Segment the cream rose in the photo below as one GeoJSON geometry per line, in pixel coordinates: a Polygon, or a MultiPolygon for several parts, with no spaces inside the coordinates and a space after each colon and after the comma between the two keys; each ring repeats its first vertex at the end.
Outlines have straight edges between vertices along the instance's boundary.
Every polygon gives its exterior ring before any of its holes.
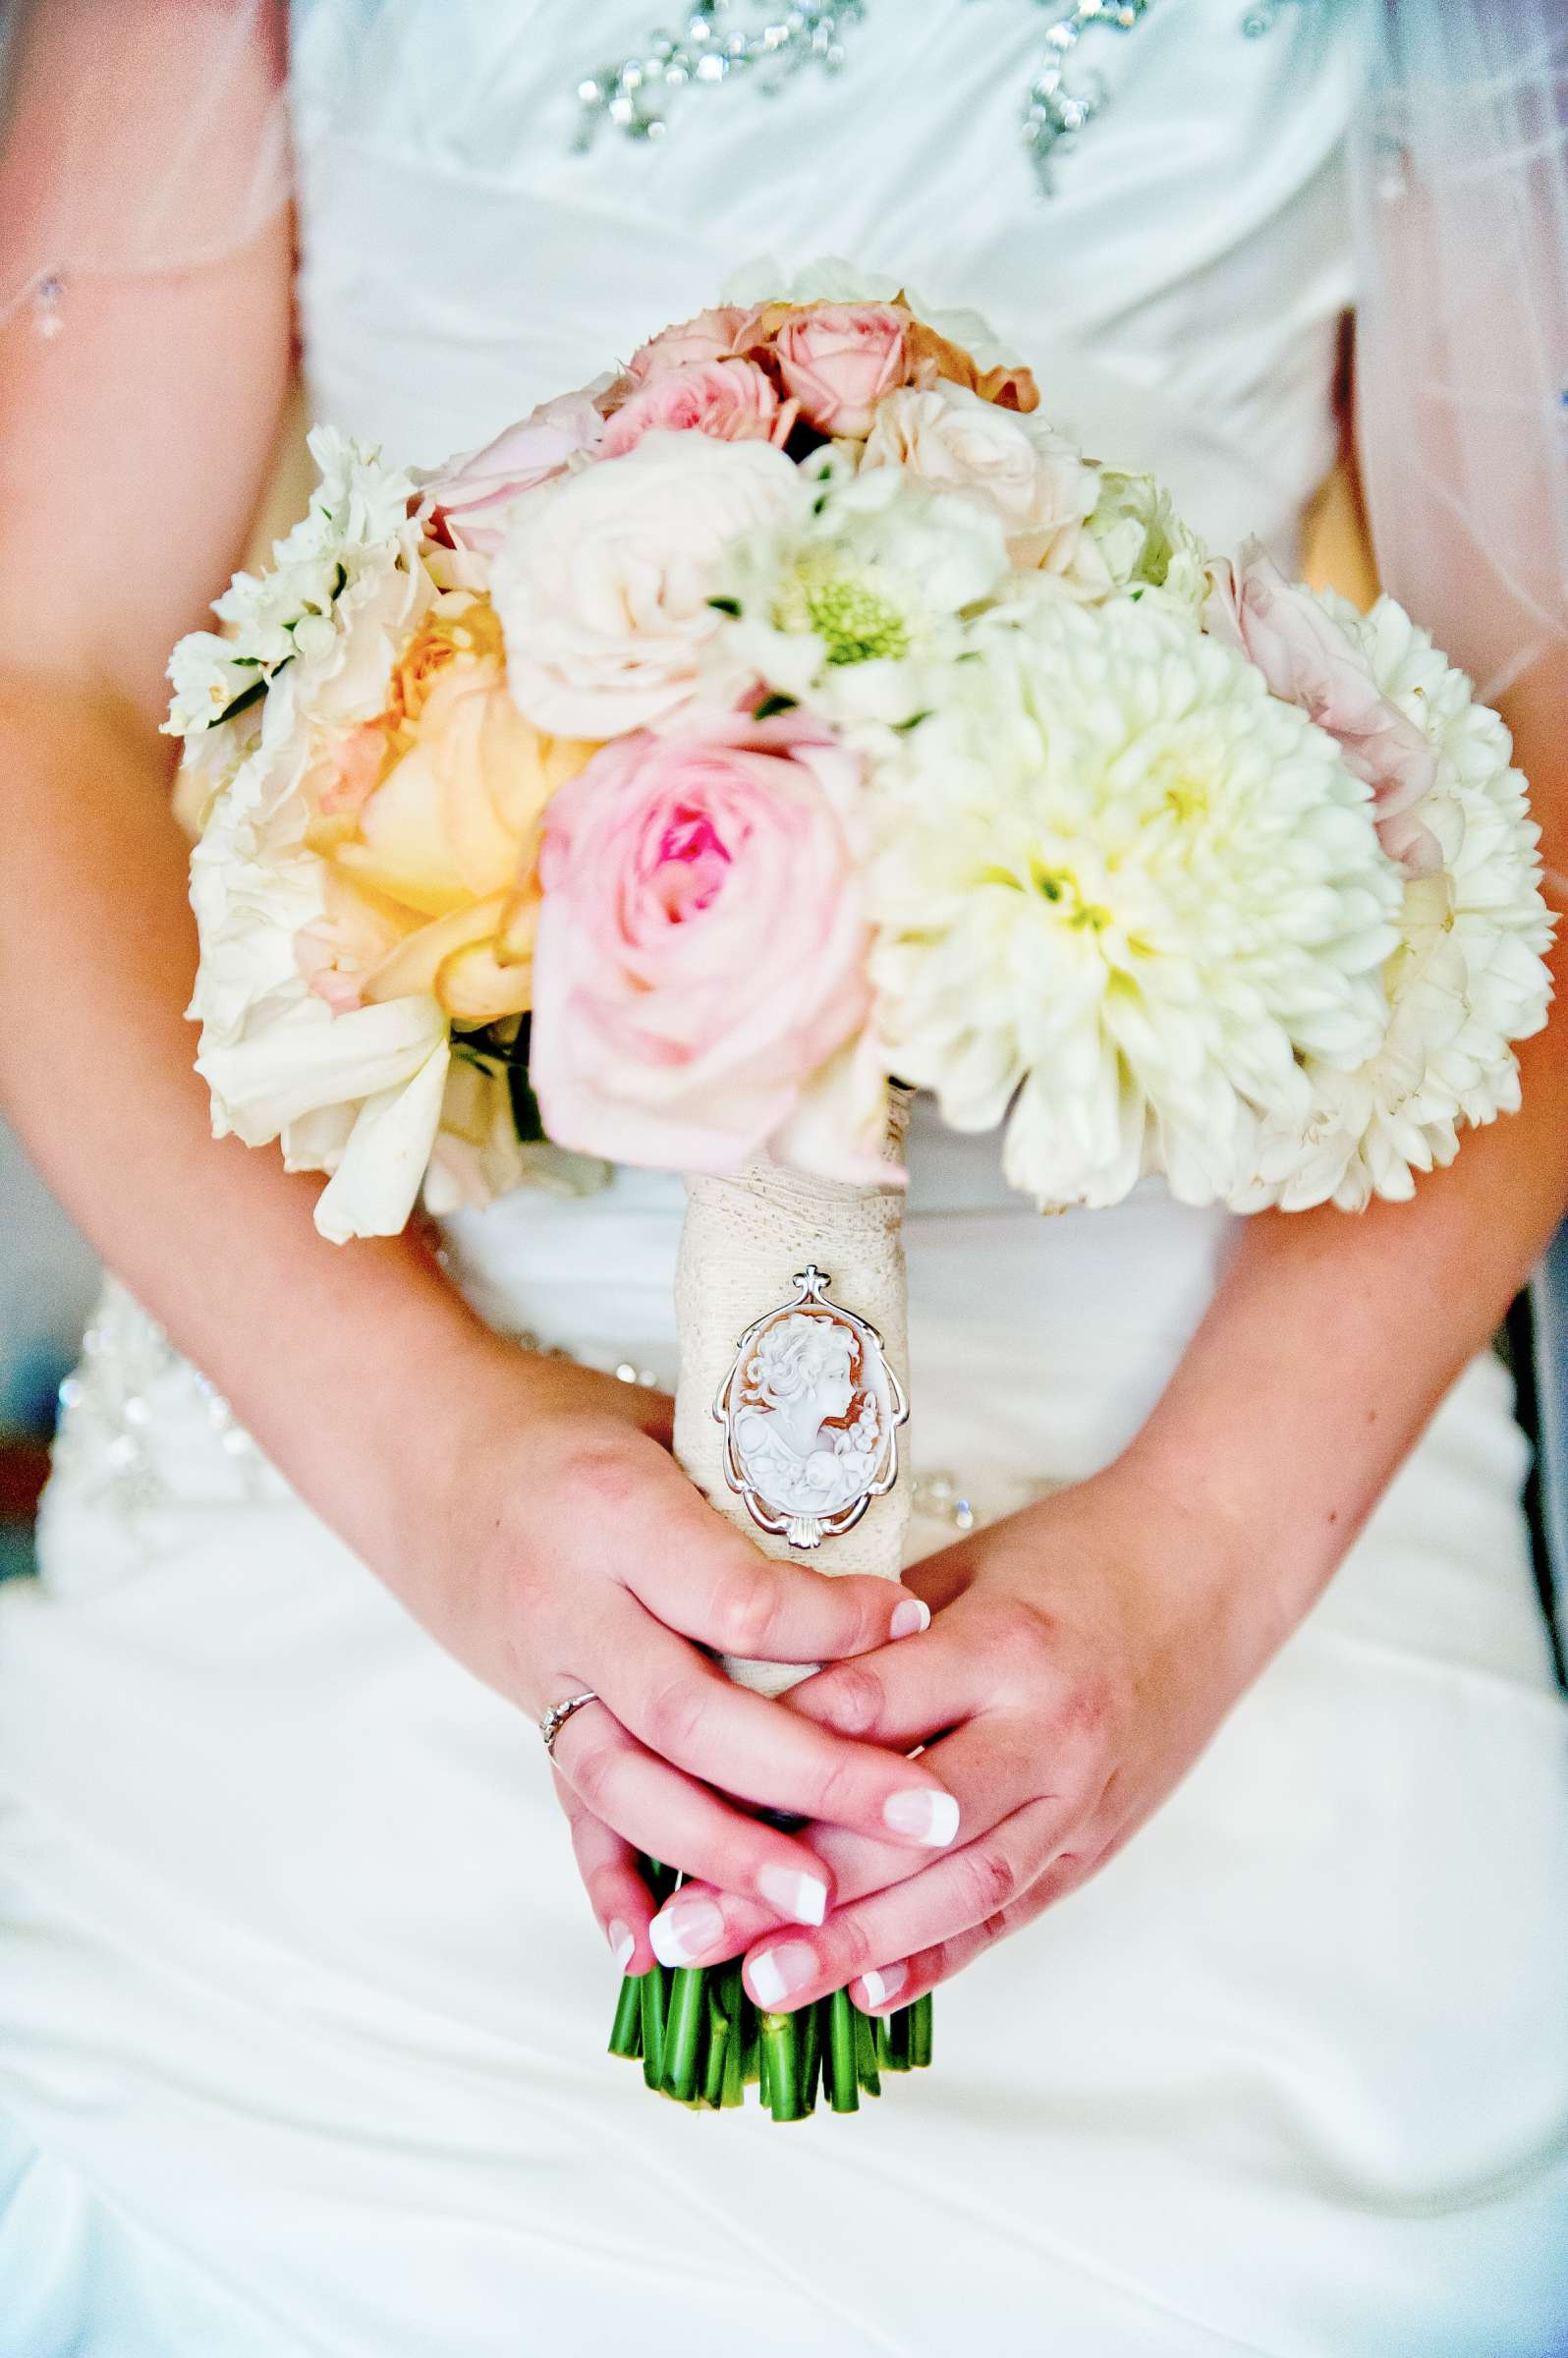
{"type": "Polygon", "coordinates": [[[493,573],[493,595],[504,631],[511,690],[520,709],[542,730],[600,741],[668,718],[693,699],[701,653],[721,620],[709,602],[718,566],[729,544],[802,511],[811,492],[783,452],[762,441],[723,442],[700,433],[650,432],[627,455],[530,494],[513,509],[493,573]]]}
{"type": "Polygon", "coordinates": [[[1040,420],[999,408],[964,386],[944,381],[925,389],[901,387],[878,404],[861,463],[863,469],[894,464],[932,487],[980,497],[1003,516],[1010,563],[1019,570],[1069,571],[1083,539],[1083,528],[1100,496],[1098,475],[1070,440],[1040,420]]]}

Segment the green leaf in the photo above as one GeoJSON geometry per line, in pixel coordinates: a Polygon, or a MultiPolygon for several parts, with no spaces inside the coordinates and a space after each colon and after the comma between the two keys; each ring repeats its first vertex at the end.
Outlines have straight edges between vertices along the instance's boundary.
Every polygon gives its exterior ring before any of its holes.
{"type": "Polygon", "coordinates": [[[508,1088],[514,1122],[519,1140],[525,1144],[544,1142],[546,1136],[537,1100],[531,1087],[527,1063],[513,1061],[507,1067],[508,1088]]]}
{"type": "Polygon", "coordinates": [[[763,697],[754,709],[753,718],[759,722],[798,708],[800,701],[789,695],[775,692],[763,697]]]}
{"type": "Polygon", "coordinates": [[[740,601],[732,597],[715,595],[705,601],[710,608],[734,618],[739,618],[743,611],[740,601]]]}
{"type": "Polygon", "coordinates": [[[265,696],[270,682],[269,677],[263,677],[255,681],[231,702],[208,725],[212,727],[220,726],[258,702],[265,696]]]}

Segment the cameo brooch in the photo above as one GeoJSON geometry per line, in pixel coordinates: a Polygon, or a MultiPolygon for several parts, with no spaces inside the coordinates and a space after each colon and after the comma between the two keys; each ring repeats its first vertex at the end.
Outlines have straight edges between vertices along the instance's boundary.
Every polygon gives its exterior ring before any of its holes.
{"type": "Polygon", "coordinates": [[[886,1359],[879,1334],[868,1321],[827,1298],[831,1278],[811,1265],[795,1277],[796,1296],[749,1325],[714,1403],[713,1415],[723,1429],[725,1478],[761,1530],[805,1550],[856,1527],[871,1501],[890,1492],[898,1476],[897,1431],[910,1414],[903,1387],[886,1359]]]}

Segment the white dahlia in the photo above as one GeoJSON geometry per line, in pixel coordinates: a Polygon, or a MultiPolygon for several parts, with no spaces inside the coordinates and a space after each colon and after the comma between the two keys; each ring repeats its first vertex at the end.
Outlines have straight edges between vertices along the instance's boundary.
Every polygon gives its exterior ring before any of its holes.
{"type": "Polygon", "coordinates": [[[1306,1110],[1305,1054],[1353,1069],[1376,1047],[1386,1018],[1379,970],[1394,945],[1399,879],[1377,843],[1368,792],[1310,722],[1270,697],[1253,667],[1164,613],[1125,597],[1087,607],[1039,578],[1005,610],[971,626],[971,652],[946,670],[932,714],[874,753],[870,783],[879,846],[870,873],[881,1023],[892,1071],[933,1092],[956,1128],[988,1129],[1012,1107],[1004,1155],[1010,1180],[1047,1207],[1117,1202],[1147,1170],[1163,1170],[1184,1201],[1223,1197],[1250,1166],[1259,1109],[1284,1121],[1306,1110]]]}
{"type": "Polygon", "coordinates": [[[1518,1067],[1512,1043],[1540,1030],[1546,1019],[1551,984],[1544,962],[1553,923],[1540,888],[1539,830],[1530,817],[1525,780],[1511,764],[1511,739],[1497,714],[1474,702],[1472,686],[1394,600],[1383,596],[1365,618],[1343,598],[1325,592],[1321,602],[1366,655],[1379,691],[1420,727],[1437,757],[1436,782],[1417,810],[1441,850],[1441,869],[1404,884],[1398,943],[1384,971],[1390,1013],[1385,1039],[1366,1062],[1351,1073],[1308,1060],[1313,1101],[1306,1122],[1265,1124],[1253,1180],[1233,1198],[1239,1209],[1276,1203],[1291,1210],[1329,1201],[1346,1209],[1363,1209],[1373,1195],[1404,1201],[1414,1193],[1414,1175],[1453,1160],[1462,1125],[1483,1125],[1519,1104],[1518,1067]]]}
{"type": "Polygon", "coordinates": [[[1003,521],[997,509],[957,492],[931,490],[892,464],[850,476],[841,460],[823,454],[802,512],[734,544],[716,587],[723,624],[712,640],[706,669],[709,692],[727,703],[758,683],[840,723],[867,717],[902,725],[924,702],[932,668],[962,651],[962,615],[1002,585],[1008,570],[1003,521]]]}

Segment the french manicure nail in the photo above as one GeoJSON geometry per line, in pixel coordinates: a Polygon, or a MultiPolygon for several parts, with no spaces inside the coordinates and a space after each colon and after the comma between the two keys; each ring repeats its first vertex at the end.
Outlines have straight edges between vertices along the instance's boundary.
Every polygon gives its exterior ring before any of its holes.
{"type": "Polygon", "coordinates": [[[749,1978],[756,2002],[765,2010],[774,2008],[808,1985],[819,1970],[815,1952],[804,1942],[784,1942],[758,1952],[750,1962],[749,1978]]]}
{"type": "Polygon", "coordinates": [[[768,1865],[757,1871],[756,1885],[759,1894],[783,1914],[800,1923],[818,1927],[824,1921],[827,1899],[827,1885],[823,1880],[804,1872],[768,1865]]]}
{"type": "Polygon", "coordinates": [[[896,1998],[908,1981],[908,1968],[904,1962],[895,1962],[879,1970],[868,1970],[861,1977],[868,2006],[879,2008],[896,1998]]]}
{"type": "Polygon", "coordinates": [[[884,1804],[883,1818],[890,1829],[913,1838],[924,1846],[935,1848],[950,1845],[959,1829],[959,1806],[955,1797],[944,1791],[923,1788],[893,1793],[884,1804]]]}
{"type": "Polygon", "coordinates": [[[623,1920],[612,1919],[606,1928],[606,1934],[617,1967],[624,1973],[635,1951],[636,1943],[634,1935],[623,1920]]]}
{"type": "Polygon", "coordinates": [[[922,1600],[913,1598],[899,1602],[892,1614],[890,1622],[890,1636],[895,1640],[923,1632],[929,1627],[931,1617],[928,1605],[922,1600]]]}
{"type": "Polygon", "coordinates": [[[693,1963],[699,1954],[721,1940],[725,1929],[721,1912],[714,1902],[698,1896],[678,1895],[650,1922],[649,1940],[658,1962],[675,1968],[693,1963]]]}

